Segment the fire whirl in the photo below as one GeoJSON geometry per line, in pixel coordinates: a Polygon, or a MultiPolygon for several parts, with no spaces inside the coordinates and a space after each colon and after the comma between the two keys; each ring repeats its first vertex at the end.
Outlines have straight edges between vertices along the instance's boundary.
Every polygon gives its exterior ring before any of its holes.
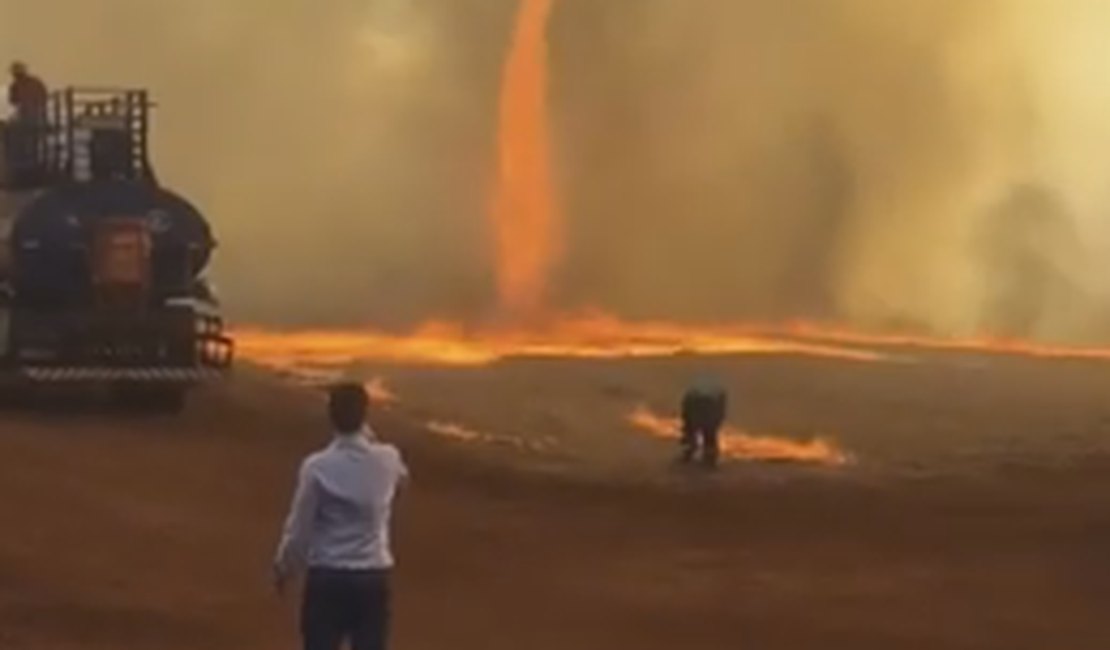
{"type": "Polygon", "coordinates": [[[554,0],[522,0],[510,54],[505,65],[499,108],[498,155],[498,174],[490,217],[494,231],[499,294],[502,308],[513,317],[526,317],[541,307],[549,275],[560,253],[562,235],[551,171],[550,142],[547,97],[548,76],[546,31],[554,0]]]}
{"type": "MultiPolygon", "coordinates": [[[[496,173],[489,212],[501,318],[514,327],[468,327],[463,324],[432,322],[402,334],[371,329],[286,332],[247,328],[234,332],[241,357],[281,371],[322,378],[334,376],[336,370],[361,362],[479,366],[509,358],[534,356],[600,359],[697,354],[792,354],[862,362],[903,360],[930,351],[963,352],[1057,358],[1110,360],[1110,349],[1064,347],[1031,342],[984,339],[949,340],[923,337],[874,335],[800,323],[771,326],[744,324],[693,325],[670,322],[629,322],[608,314],[565,315],[547,303],[548,282],[563,250],[563,222],[552,170],[548,91],[549,74],[547,28],[556,0],[522,0],[504,69],[499,101],[496,173]]],[[[741,439],[750,451],[756,443],[749,438],[741,439]]]]}
{"type": "MultiPolygon", "coordinates": [[[[839,448],[835,442],[824,438],[816,438],[806,441],[798,441],[776,436],[749,434],[727,424],[721,432],[720,443],[722,455],[729,458],[769,462],[784,462],[830,466],[842,466],[851,463],[851,456],[839,448]]],[[[628,423],[637,429],[656,437],[677,440],[681,434],[681,424],[679,419],[662,416],[653,412],[645,406],[639,406],[627,416],[628,423]]]]}

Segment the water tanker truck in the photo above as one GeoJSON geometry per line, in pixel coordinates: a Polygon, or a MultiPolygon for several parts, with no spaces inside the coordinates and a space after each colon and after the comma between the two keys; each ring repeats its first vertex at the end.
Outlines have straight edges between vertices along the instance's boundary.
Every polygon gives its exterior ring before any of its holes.
{"type": "Polygon", "coordinates": [[[52,93],[42,115],[0,123],[0,301],[0,391],[59,385],[104,385],[125,402],[161,410],[177,410],[183,405],[187,391],[200,382],[220,377],[232,363],[232,343],[226,335],[216,301],[203,275],[216,244],[208,222],[191,203],[158,183],[147,152],[152,103],[144,90],[71,88],[52,93]]]}

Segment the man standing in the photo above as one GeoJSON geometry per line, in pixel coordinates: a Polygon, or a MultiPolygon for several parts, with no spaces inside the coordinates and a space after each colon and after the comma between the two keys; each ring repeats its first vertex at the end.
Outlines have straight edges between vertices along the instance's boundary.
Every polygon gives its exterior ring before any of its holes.
{"type": "Polygon", "coordinates": [[[28,125],[40,125],[45,122],[48,99],[47,87],[41,79],[31,73],[26,65],[21,62],[13,62],[10,67],[11,80],[8,90],[8,99],[15,112],[15,122],[28,125]]]}
{"type": "Polygon", "coordinates": [[[693,462],[698,451],[701,450],[701,462],[706,466],[711,468],[717,465],[719,454],[719,431],[725,420],[727,413],[727,398],[725,389],[718,382],[705,378],[697,381],[687,390],[683,397],[681,409],[682,419],[681,460],[685,463],[693,462]]]}
{"type": "Polygon", "coordinates": [[[45,84],[37,77],[31,74],[24,63],[15,62],[10,65],[11,82],[8,88],[8,101],[14,110],[12,118],[2,130],[4,161],[6,181],[17,184],[37,182],[45,155],[45,146],[48,94],[45,84]]]}
{"type": "Polygon", "coordinates": [[[327,448],[308,457],[301,466],[298,483],[276,557],[274,571],[276,589],[282,593],[293,574],[307,566],[301,617],[304,650],[337,650],[348,640],[354,650],[384,650],[387,645],[390,600],[389,579],[394,560],[390,550],[390,525],[392,501],[400,484],[408,478],[408,471],[396,447],[378,441],[366,422],[369,399],[363,386],[349,383],[331,390],[328,413],[336,436],[327,448]]]}

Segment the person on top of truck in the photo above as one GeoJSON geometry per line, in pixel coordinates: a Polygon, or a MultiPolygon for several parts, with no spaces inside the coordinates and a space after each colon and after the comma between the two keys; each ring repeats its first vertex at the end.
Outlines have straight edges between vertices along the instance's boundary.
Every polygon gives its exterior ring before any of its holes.
{"type": "Polygon", "coordinates": [[[10,71],[12,79],[8,88],[8,100],[14,111],[7,124],[0,122],[0,135],[3,135],[4,182],[19,185],[37,183],[41,175],[47,119],[48,91],[43,81],[29,72],[27,65],[18,61],[11,64],[10,71]]]}
{"type": "Polygon", "coordinates": [[[14,109],[14,121],[18,123],[38,125],[44,122],[47,110],[48,92],[46,85],[41,79],[30,72],[26,64],[18,61],[11,64],[10,71],[12,79],[8,88],[8,97],[9,103],[14,109]]]}

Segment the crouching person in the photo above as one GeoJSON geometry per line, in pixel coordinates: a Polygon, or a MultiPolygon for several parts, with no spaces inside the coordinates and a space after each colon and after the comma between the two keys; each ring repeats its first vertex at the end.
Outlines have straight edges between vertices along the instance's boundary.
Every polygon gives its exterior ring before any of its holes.
{"type": "Polygon", "coordinates": [[[682,448],[680,460],[688,464],[700,459],[702,464],[711,468],[717,465],[720,451],[719,442],[719,433],[727,414],[727,397],[725,389],[715,381],[704,379],[697,382],[687,390],[683,397],[681,410],[682,428],[681,444],[682,448]]]}

